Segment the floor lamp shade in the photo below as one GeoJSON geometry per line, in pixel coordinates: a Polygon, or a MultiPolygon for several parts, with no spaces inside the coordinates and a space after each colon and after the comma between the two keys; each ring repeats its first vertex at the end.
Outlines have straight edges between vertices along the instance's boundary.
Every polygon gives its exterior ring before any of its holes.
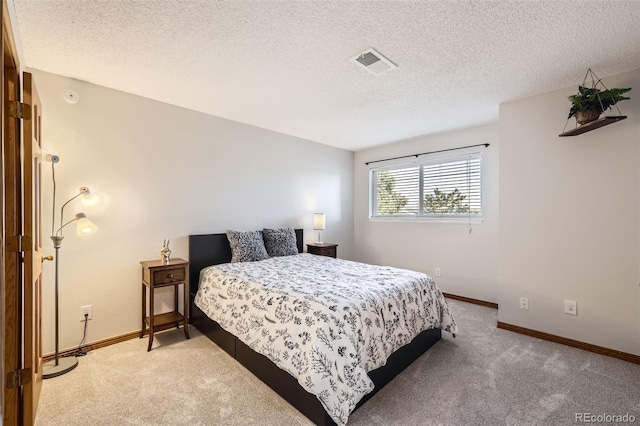
{"type": "Polygon", "coordinates": [[[79,190],[82,195],[82,204],[85,206],[94,206],[98,204],[100,200],[100,199],[96,194],[91,192],[88,187],[84,186],[79,189],[79,190]]]}
{"type": "Polygon", "coordinates": [[[92,222],[88,219],[84,213],[76,213],[77,225],[77,235],[84,235],[92,233],[97,231],[97,226],[92,222]]]}
{"type": "Polygon", "coordinates": [[[317,243],[322,243],[320,236],[320,231],[325,229],[326,221],[326,215],[323,213],[314,213],[314,230],[318,230],[318,239],[317,243]]]}

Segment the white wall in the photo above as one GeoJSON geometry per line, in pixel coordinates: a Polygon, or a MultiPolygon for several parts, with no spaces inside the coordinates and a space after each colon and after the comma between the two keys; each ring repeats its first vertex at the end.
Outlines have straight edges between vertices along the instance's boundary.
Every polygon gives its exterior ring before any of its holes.
{"type": "MultiPolygon", "coordinates": [[[[93,304],[93,319],[89,322],[87,342],[92,342],[140,329],[140,261],[158,258],[163,239],[170,238],[174,257],[188,258],[188,234],[223,232],[229,229],[253,230],[265,227],[293,226],[305,228],[306,243],[317,240],[312,223],[314,211],[326,212],[327,224],[322,239],[339,244],[338,257],[351,258],[353,250],[353,153],[251,126],[199,113],[67,78],[34,70],[35,81],[43,102],[43,148],[61,157],[56,167],[58,206],[74,195],[80,186],[86,185],[102,197],[101,205],[86,208],[78,201],[69,205],[64,217],[83,210],[99,226],[99,232],[79,238],[71,227],[66,228],[60,256],[60,349],[77,346],[82,336],[80,305],[93,304]],[[62,99],[64,89],[75,89],[81,96],[78,104],[69,104],[62,99]]],[[[53,263],[45,263],[43,328],[45,353],[53,352],[53,263]]],[[[46,163],[43,172],[43,219],[45,235],[51,234],[51,167],[46,163]]],[[[164,309],[172,303],[166,293],[156,309],[164,309]]],[[[46,241],[45,254],[53,252],[51,241],[46,241]]]]}
{"type": "Polygon", "coordinates": [[[500,105],[500,275],[499,320],[505,322],[634,354],[640,354],[640,120],[640,70],[603,79],[607,87],[632,87],[631,100],[618,104],[628,119],[576,137],[560,138],[570,105],[566,97],[576,92],[576,86],[500,105]],[[563,299],[577,300],[578,316],[571,316],[563,313],[563,299]],[[518,297],[529,297],[529,311],[519,310],[518,297]]]}
{"type": "Polygon", "coordinates": [[[355,258],[363,262],[388,265],[425,272],[434,278],[442,291],[459,295],[497,303],[498,260],[498,124],[491,124],[472,128],[421,137],[356,152],[354,160],[354,198],[355,258]],[[481,224],[473,225],[471,234],[467,223],[410,222],[377,222],[369,220],[369,168],[364,162],[399,156],[463,146],[473,145],[488,142],[489,148],[479,147],[470,151],[482,153],[483,216],[484,220],[481,224]],[[435,268],[441,268],[442,277],[435,277],[435,268]]]}
{"type": "MultiPolygon", "coordinates": [[[[228,228],[258,229],[264,226],[305,227],[307,242],[315,241],[311,214],[318,210],[327,212],[327,227],[322,240],[339,243],[339,257],[418,270],[433,275],[436,267],[443,269],[437,283],[444,292],[500,303],[498,320],[640,355],[640,122],[639,118],[640,71],[604,79],[608,87],[633,87],[632,100],[619,104],[628,120],[573,138],[559,138],[569,105],[566,97],[576,91],[573,87],[501,105],[500,123],[426,136],[353,153],[43,72],[33,71],[44,105],[43,131],[44,149],[62,156],[56,168],[59,204],[73,195],[81,185],[88,185],[103,197],[100,206],[83,209],[80,202],[70,205],[68,215],[83,210],[101,227],[97,234],[79,238],[68,228],[61,253],[61,349],[76,346],[82,337],[79,306],[94,304],[94,318],[89,324],[88,343],[139,329],[140,304],[139,261],[158,258],[163,238],[170,238],[174,257],[187,257],[187,234],[223,232],[228,228]],[[483,221],[469,234],[467,224],[372,222],[368,218],[368,168],[365,161],[484,142],[492,145],[483,152],[483,221]],[[572,317],[562,313],[563,298],[577,299],[579,316],[572,317]],[[79,91],[82,100],[74,105],[64,102],[62,92],[69,88],[79,91]],[[518,310],[518,297],[529,297],[530,311],[518,310]],[[534,197],[522,198],[523,191],[534,197]]],[[[43,333],[45,354],[53,350],[53,264],[45,264],[43,333]]],[[[50,233],[51,181],[50,165],[43,169],[45,235],[50,233]]],[[[157,308],[166,309],[170,298],[164,297],[157,308]]],[[[53,253],[49,240],[44,254],[53,253]]]]}

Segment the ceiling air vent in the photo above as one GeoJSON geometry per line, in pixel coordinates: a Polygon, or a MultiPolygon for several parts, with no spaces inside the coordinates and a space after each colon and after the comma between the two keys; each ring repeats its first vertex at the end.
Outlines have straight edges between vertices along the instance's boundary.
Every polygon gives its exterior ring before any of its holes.
{"type": "Polygon", "coordinates": [[[355,64],[371,73],[375,75],[379,75],[398,67],[378,52],[371,48],[359,54],[351,59],[355,64]]]}

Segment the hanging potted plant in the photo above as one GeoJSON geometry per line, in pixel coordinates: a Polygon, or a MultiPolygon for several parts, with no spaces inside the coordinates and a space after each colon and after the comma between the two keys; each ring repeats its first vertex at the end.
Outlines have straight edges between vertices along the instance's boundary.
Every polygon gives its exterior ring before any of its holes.
{"type": "Polygon", "coordinates": [[[572,102],[572,106],[569,112],[568,118],[575,116],[577,123],[581,125],[597,120],[604,111],[610,108],[618,102],[630,99],[629,97],[623,96],[623,94],[629,92],[632,88],[617,88],[607,89],[602,91],[596,87],[591,88],[583,86],[578,86],[578,94],[567,97],[572,102]]]}

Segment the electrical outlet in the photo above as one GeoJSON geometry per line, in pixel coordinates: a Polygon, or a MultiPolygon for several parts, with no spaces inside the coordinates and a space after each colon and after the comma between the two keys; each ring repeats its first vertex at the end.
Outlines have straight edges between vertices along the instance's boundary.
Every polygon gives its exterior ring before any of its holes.
{"type": "Polygon", "coordinates": [[[85,321],[85,314],[89,315],[88,316],[87,319],[90,320],[92,319],[92,305],[85,305],[80,307],[81,311],[81,316],[80,321],[85,321]]]}
{"type": "Polygon", "coordinates": [[[439,268],[435,268],[435,273],[436,277],[440,277],[441,275],[441,269],[439,268]]]}
{"type": "Polygon", "coordinates": [[[529,310],[528,298],[521,297],[520,300],[520,309],[525,310],[529,310]]]}
{"type": "Polygon", "coordinates": [[[573,300],[564,299],[564,313],[572,315],[577,315],[577,302],[573,300]]]}

